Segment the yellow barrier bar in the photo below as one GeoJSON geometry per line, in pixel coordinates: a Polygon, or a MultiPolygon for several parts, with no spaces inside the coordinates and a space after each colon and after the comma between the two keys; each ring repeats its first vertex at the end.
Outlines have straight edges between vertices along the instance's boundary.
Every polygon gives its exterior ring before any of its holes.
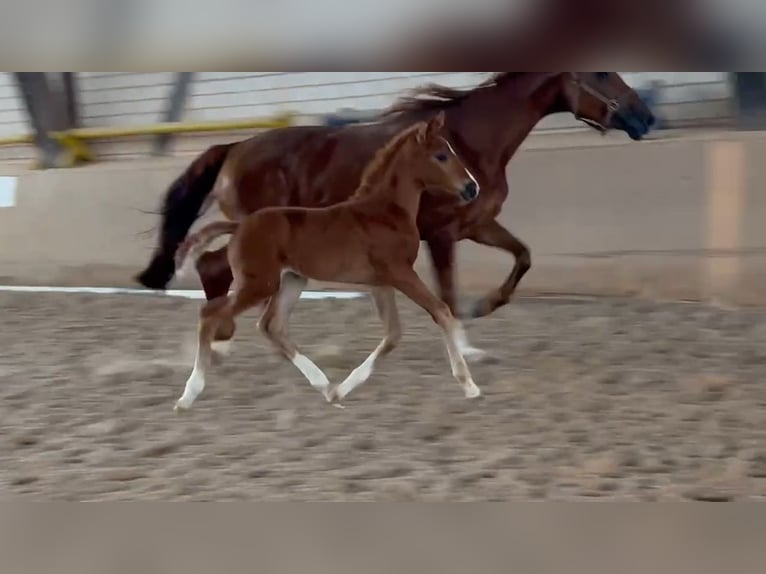
{"type": "MultiPolygon", "coordinates": [[[[82,128],[61,132],[51,133],[52,137],[63,143],[70,142],[77,140],[83,141],[92,140],[154,135],[234,131],[250,129],[272,129],[291,126],[294,122],[294,114],[286,114],[270,119],[248,120],[238,120],[222,122],[204,122],[190,123],[186,122],[170,123],[163,123],[141,126],[94,128],[82,128]]],[[[31,144],[34,140],[31,135],[23,135],[0,138],[0,146],[31,144]]]]}
{"type": "Polygon", "coordinates": [[[27,134],[27,135],[12,136],[0,138],[0,146],[21,145],[31,144],[34,143],[34,139],[32,135],[27,134]]]}
{"type": "Polygon", "coordinates": [[[213,132],[232,131],[250,129],[272,129],[290,126],[293,122],[292,114],[265,120],[238,120],[226,122],[176,123],[164,123],[142,126],[135,126],[116,128],[81,128],[52,134],[52,137],[70,137],[82,140],[108,139],[135,136],[213,132]]]}

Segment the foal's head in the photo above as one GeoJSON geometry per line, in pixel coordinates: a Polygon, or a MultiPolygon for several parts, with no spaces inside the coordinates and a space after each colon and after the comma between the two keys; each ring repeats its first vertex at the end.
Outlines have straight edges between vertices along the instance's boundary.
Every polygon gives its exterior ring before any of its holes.
{"type": "Polygon", "coordinates": [[[444,124],[445,120],[444,111],[440,113],[428,122],[422,122],[416,125],[407,150],[409,162],[407,168],[422,189],[437,189],[460,198],[465,203],[469,203],[475,200],[479,194],[479,186],[477,181],[464,164],[446,138],[444,131],[444,124]]]}

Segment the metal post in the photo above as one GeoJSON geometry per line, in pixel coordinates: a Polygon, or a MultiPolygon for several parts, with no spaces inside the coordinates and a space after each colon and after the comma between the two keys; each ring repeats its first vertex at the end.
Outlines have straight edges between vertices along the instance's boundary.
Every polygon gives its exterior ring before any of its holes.
{"type": "Polygon", "coordinates": [[[766,72],[734,72],[734,80],[737,123],[741,130],[757,130],[766,128],[766,72]]]}
{"type": "MultiPolygon", "coordinates": [[[[164,122],[177,122],[181,120],[190,89],[194,78],[194,72],[178,72],[168,100],[168,106],[161,121],[164,122]]],[[[170,143],[172,138],[171,134],[161,134],[155,137],[154,150],[155,155],[160,155],[165,153],[170,143]]]]}
{"type": "Polygon", "coordinates": [[[18,72],[14,74],[20,91],[26,107],[29,121],[34,133],[34,141],[41,154],[41,167],[45,168],[56,167],[61,150],[57,142],[50,137],[49,133],[53,130],[49,88],[45,73],[35,72],[18,72]]]}
{"type": "Polygon", "coordinates": [[[63,72],[62,77],[63,89],[65,101],[65,110],[67,122],[67,129],[80,128],[79,100],[76,73],[72,72],[63,72]]]}

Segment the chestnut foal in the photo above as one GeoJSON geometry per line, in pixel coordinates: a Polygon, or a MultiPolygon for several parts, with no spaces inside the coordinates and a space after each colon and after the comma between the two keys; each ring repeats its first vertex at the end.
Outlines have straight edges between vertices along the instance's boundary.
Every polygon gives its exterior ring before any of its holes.
{"type": "Polygon", "coordinates": [[[193,371],[175,410],[188,410],[203,390],[212,355],[211,344],[220,322],[233,320],[248,309],[268,303],[259,326],[280,352],[291,361],[327,400],[340,406],[340,401],[370,377],[378,359],[390,353],[400,339],[400,323],[395,301],[395,290],[400,291],[428,312],[443,331],[454,376],[462,386],[467,398],[477,398],[481,393],[473,380],[463,356],[467,343],[462,328],[445,303],[432,294],[413,269],[421,242],[416,222],[421,196],[426,188],[441,189],[466,203],[475,200],[479,192],[478,184],[443,135],[444,113],[427,122],[420,122],[401,132],[387,143],[365,169],[359,188],[351,199],[327,208],[268,208],[247,216],[239,222],[219,222],[211,224],[189,237],[179,250],[177,258],[179,270],[189,260],[197,259],[217,237],[233,234],[227,254],[234,274],[233,294],[210,301],[201,312],[197,355],[193,371]],[[286,325],[288,315],[309,280],[370,286],[373,299],[385,327],[385,337],[375,351],[337,387],[333,388],[325,374],[288,339],[286,325]]]}

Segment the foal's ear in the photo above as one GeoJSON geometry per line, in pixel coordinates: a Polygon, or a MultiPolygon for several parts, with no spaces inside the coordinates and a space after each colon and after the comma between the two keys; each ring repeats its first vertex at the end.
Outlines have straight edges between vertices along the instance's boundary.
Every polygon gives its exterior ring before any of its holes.
{"type": "Polygon", "coordinates": [[[428,125],[427,136],[434,136],[440,133],[444,127],[445,123],[445,115],[444,111],[442,111],[429,121],[428,125]]]}
{"type": "Polygon", "coordinates": [[[425,122],[420,122],[417,124],[416,135],[417,144],[421,145],[425,144],[428,139],[429,134],[430,124],[425,122]]]}
{"type": "Polygon", "coordinates": [[[433,134],[443,129],[445,124],[445,111],[440,111],[431,121],[429,127],[433,134]]]}

